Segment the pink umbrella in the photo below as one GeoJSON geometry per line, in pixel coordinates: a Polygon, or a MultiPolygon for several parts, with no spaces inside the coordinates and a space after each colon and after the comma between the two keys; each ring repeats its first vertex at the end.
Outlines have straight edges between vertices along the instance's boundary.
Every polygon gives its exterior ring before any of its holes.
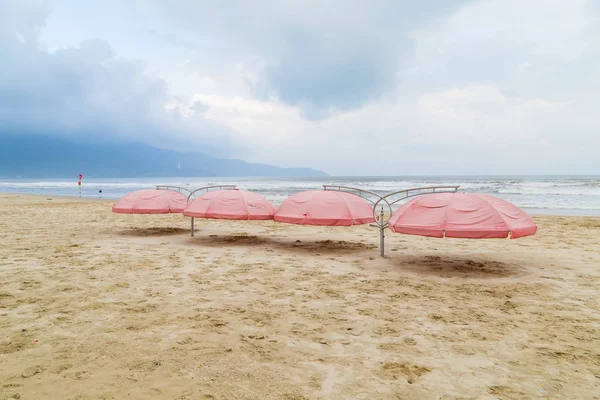
{"type": "Polygon", "coordinates": [[[341,191],[321,190],[323,191],[305,191],[294,194],[284,201],[279,207],[274,216],[274,221],[294,224],[307,225],[332,226],[347,226],[363,224],[374,222],[373,209],[371,205],[364,199],[356,195],[341,191]]]}
{"type": "Polygon", "coordinates": [[[268,220],[273,219],[275,209],[271,203],[265,198],[259,194],[252,192],[241,190],[234,189],[230,190],[217,190],[204,193],[190,202],[183,212],[185,216],[216,219],[241,220],[268,220]]]}
{"type": "Polygon", "coordinates": [[[140,190],[129,193],[117,201],[112,207],[112,211],[116,213],[141,214],[158,214],[181,213],[186,206],[188,197],[183,194],[173,190],[161,190],[155,189],[153,190],[140,190]]]}
{"type": "Polygon", "coordinates": [[[537,226],[527,214],[511,203],[489,195],[466,193],[440,193],[423,195],[406,203],[394,212],[388,223],[390,228],[393,232],[432,237],[475,238],[505,238],[509,236],[513,239],[536,234],[537,226]]]}

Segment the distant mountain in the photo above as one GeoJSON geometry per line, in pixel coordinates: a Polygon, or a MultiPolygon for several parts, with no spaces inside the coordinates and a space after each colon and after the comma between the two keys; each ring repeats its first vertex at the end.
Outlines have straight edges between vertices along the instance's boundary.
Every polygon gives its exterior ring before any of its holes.
{"type": "Polygon", "coordinates": [[[241,160],[216,158],[200,153],[184,153],[156,148],[141,144],[83,144],[45,137],[31,136],[0,136],[0,178],[63,178],[81,173],[88,177],[103,178],[152,177],[309,177],[328,176],[324,172],[308,168],[282,168],[266,164],[249,163],[241,160]]]}

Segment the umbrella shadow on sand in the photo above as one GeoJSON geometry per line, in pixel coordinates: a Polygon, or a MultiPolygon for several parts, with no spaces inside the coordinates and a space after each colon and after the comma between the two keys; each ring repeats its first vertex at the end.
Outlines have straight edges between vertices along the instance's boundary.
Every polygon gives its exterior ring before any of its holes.
{"type": "Polygon", "coordinates": [[[228,246],[255,247],[259,250],[274,251],[284,251],[292,253],[302,252],[306,253],[331,254],[343,254],[351,252],[373,251],[377,246],[356,242],[352,242],[340,240],[325,240],[307,241],[284,239],[278,239],[266,236],[265,237],[253,235],[239,234],[234,234],[230,235],[221,235],[197,236],[188,243],[203,247],[220,247],[226,245],[228,246]]]}
{"type": "Polygon", "coordinates": [[[147,228],[134,228],[124,229],[117,232],[117,234],[124,236],[137,237],[162,236],[171,236],[189,233],[189,229],[168,227],[151,227],[147,228]]]}
{"type": "Polygon", "coordinates": [[[496,278],[522,275],[526,273],[525,267],[514,263],[508,263],[480,256],[473,258],[460,257],[449,255],[427,255],[423,256],[401,255],[393,258],[392,261],[394,266],[404,271],[409,271],[414,273],[447,277],[478,278],[496,278]]]}

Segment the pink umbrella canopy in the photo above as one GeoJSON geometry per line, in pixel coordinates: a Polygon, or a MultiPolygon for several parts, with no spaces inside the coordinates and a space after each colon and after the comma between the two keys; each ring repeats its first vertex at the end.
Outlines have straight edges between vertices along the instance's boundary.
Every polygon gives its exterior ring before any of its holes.
{"type": "Polygon", "coordinates": [[[394,212],[388,223],[391,230],[398,233],[434,237],[471,238],[475,239],[486,238],[504,238],[509,237],[513,239],[536,234],[537,226],[527,214],[511,203],[489,195],[466,193],[440,193],[423,195],[408,202],[394,212]]]}
{"type": "Polygon", "coordinates": [[[374,222],[373,209],[371,205],[364,199],[356,195],[341,191],[318,190],[316,191],[305,191],[294,194],[284,201],[279,207],[274,217],[274,221],[294,224],[307,225],[330,226],[347,226],[363,224],[374,222]]]}
{"type": "Polygon", "coordinates": [[[174,190],[155,190],[140,190],[129,193],[117,201],[112,207],[112,211],[116,213],[143,214],[157,214],[182,213],[187,203],[187,196],[174,190]]]}
{"type": "Polygon", "coordinates": [[[183,212],[185,216],[216,219],[241,220],[268,220],[273,219],[275,209],[271,203],[265,198],[259,194],[242,190],[233,189],[231,190],[217,190],[207,192],[197,197],[189,203],[183,212]]]}

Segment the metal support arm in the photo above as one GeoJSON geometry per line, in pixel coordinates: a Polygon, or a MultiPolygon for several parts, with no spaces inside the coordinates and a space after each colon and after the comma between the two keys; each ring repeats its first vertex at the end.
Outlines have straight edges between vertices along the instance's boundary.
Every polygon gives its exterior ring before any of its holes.
{"type": "MultiPolygon", "coordinates": [[[[213,190],[237,190],[236,185],[214,185],[212,186],[207,186],[195,189],[196,190],[191,191],[189,195],[188,196],[187,203],[188,203],[194,198],[195,198],[197,192],[203,191],[207,192],[213,190]]],[[[194,237],[194,217],[191,217],[191,237],[194,237]]]]}
{"type": "Polygon", "coordinates": [[[392,206],[399,202],[408,198],[425,194],[442,193],[453,193],[457,191],[460,186],[437,186],[414,188],[406,189],[397,191],[381,196],[371,191],[363,190],[363,189],[344,186],[328,185],[323,185],[324,190],[334,190],[343,191],[357,195],[362,198],[373,204],[373,216],[376,223],[369,225],[380,228],[380,256],[385,257],[385,229],[389,227],[389,220],[393,214],[392,206]],[[364,196],[367,194],[373,196],[378,200],[374,201],[364,196]],[[388,215],[386,220],[384,208],[387,204],[388,215]],[[381,204],[379,215],[377,215],[377,207],[381,204]]]}
{"type": "Polygon", "coordinates": [[[183,194],[188,194],[192,192],[188,189],[183,187],[178,186],[164,185],[157,185],[156,188],[158,190],[173,190],[183,194]],[[183,193],[186,192],[188,193],[183,193]]]}

